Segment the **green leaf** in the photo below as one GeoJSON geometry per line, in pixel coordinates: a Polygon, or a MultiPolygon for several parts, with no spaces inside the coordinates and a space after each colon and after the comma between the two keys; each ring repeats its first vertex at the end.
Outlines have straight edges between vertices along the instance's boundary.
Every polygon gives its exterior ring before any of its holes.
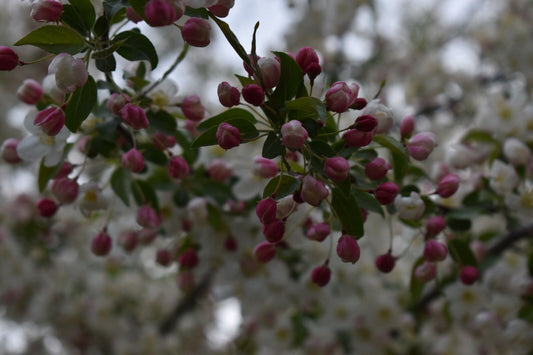
{"type": "Polygon", "coordinates": [[[461,140],[461,142],[476,142],[489,143],[498,144],[498,142],[490,132],[481,130],[470,130],[461,140]]]}
{"type": "Polygon", "coordinates": [[[273,178],[268,182],[264,189],[263,194],[263,199],[273,195],[275,192],[275,198],[279,199],[292,194],[298,189],[300,185],[300,181],[292,176],[286,175],[281,175],[273,178]]]}
{"type": "Polygon", "coordinates": [[[296,96],[308,96],[305,88],[303,79],[304,75],[301,69],[294,59],[284,52],[273,52],[279,59],[281,72],[279,81],[273,94],[271,100],[275,106],[280,107],[284,106],[285,102],[296,96]]]}
{"type": "Polygon", "coordinates": [[[148,0],[128,0],[131,6],[139,16],[141,16],[145,21],[146,19],[144,13],[144,8],[147,3],[148,3],[148,0]]]}
{"type": "Polygon", "coordinates": [[[97,102],[97,89],[96,84],[92,76],[89,76],[85,85],[76,89],[73,94],[65,110],[65,126],[72,132],[76,132],[95,106],[97,102]]]}
{"type": "Polygon", "coordinates": [[[249,84],[255,84],[255,81],[252,79],[251,78],[239,75],[235,74],[237,75],[235,75],[243,87],[249,84]]]}
{"type": "Polygon", "coordinates": [[[328,143],[321,141],[313,141],[308,143],[308,145],[314,154],[324,157],[328,158],[336,156],[335,152],[328,143]]]}
{"type": "Polygon", "coordinates": [[[69,0],[70,5],[63,5],[63,12],[61,17],[64,22],[85,36],[90,32],[95,22],[96,17],[95,10],[90,0],[69,0]]]}
{"type": "Polygon", "coordinates": [[[466,231],[470,229],[471,227],[471,220],[469,219],[459,218],[447,217],[446,220],[446,225],[451,229],[455,231],[466,231]]]}
{"type": "MultiPolygon", "coordinates": [[[[240,43],[238,39],[235,35],[231,30],[228,24],[221,20],[210,12],[208,12],[209,17],[214,21],[221,30],[229,43],[242,60],[246,63],[251,64],[247,53],[240,43]]],[[[131,4],[132,0],[130,0],[131,4]]]]}
{"type": "Polygon", "coordinates": [[[323,102],[317,98],[306,96],[308,97],[301,97],[285,103],[285,107],[289,112],[289,119],[298,119],[300,120],[305,118],[320,119],[325,123],[327,120],[326,108],[323,102]]]}
{"type": "Polygon", "coordinates": [[[172,197],[173,198],[173,202],[179,207],[186,207],[190,199],[188,191],[186,189],[182,187],[178,187],[175,191],[172,197]]]}
{"type": "Polygon", "coordinates": [[[150,127],[157,130],[161,131],[167,134],[173,135],[176,132],[177,126],[176,118],[166,111],[164,110],[160,110],[156,112],[152,111],[148,111],[147,114],[150,123],[150,127]]]}
{"type": "Polygon", "coordinates": [[[43,192],[46,187],[47,184],[50,179],[55,176],[60,169],[62,164],[61,163],[55,166],[51,167],[44,165],[44,159],[45,161],[44,157],[41,161],[38,174],[38,186],[39,192],[43,192]]]}
{"type": "Polygon", "coordinates": [[[451,257],[457,262],[461,264],[466,265],[477,266],[477,260],[471,250],[467,242],[456,238],[448,242],[448,247],[451,257]]]}
{"type": "Polygon", "coordinates": [[[422,256],[423,257],[418,258],[415,263],[414,263],[411,271],[410,284],[410,288],[411,298],[412,302],[416,302],[419,298],[423,290],[425,284],[418,280],[415,276],[415,271],[418,266],[422,264],[425,260],[426,259],[422,256]]]}
{"type": "Polygon", "coordinates": [[[95,62],[96,68],[102,72],[106,73],[107,72],[111,72],[116,70],[116,61],[113,55],[111,55],[101,59],[96,59],[95,62]]]}
{"type": "Polygon", "coordinates": [[[200,123],[197,127],[198,130],[206,130],[213,127],[218,127],[219,124],[223,122],[227,122],[232,119],[239,119],[246,120],[253,124],[255,124],[257,121],[253,115],[253,114],[246,110],[239,108],[231,108],[227,110],[200,123]]]}
{"type": "Polygon", "coordinates": [[[158,66],[158,58],[156,50],[149,39],[140,33],[132,30],[133,31],[124,31],[115,36],[112,43],[123,41],[122,45],[117,49],[117,53],[126,59],[131,61],[144,60],[148,60],[150,63],[153,70],[158,66]]]}
{"type": "Polygon", "coordinates": [[[191,181],[193,191],[196,195],[201,196],[207,196],[212,198],[216,201],[221,205],[225,203],[229,200],[234,200],[235,198],[232,191],[231,186],[225,183],[215,181],[210,179],[204,178],[196,178],[191,181]]]}
{"type": "Polygon", "coordinates": [[[368,211],[375,212],[379,214],[383,217],[385,217],[384,212],[382,206],[373,195],[367,192],[358,189],[354,189],[352,192],[359,206],[364,209],[368,211]]]}
{"type": "Polygon", "coordinates": [[[79,53],[85,46],[85,40],[79,33],[69,27],[65,26],[46,25],[38,28],[25,36],[14,44],[15,46],[28,45],[32,45],[54,54],[58,54],[64,52],[71,54],[79,53]]]}
{"type": "MultiPolygon", "coordinates": [[[[246,140],[256,138],[259,134],[256,127],[248,120],[239,118],[240,119],[232,119],[225,121],[229,124],[235,127],[240,131],[242,140],[246,140]]],[[[218,128],[218,125],[210,128],[202,134],[192,143],[191,148],[198,148],[202,146],[217,145],[216,132],[218,128]]]]}
{"type": "Polygon", "coordinates": [[[166,154],[152,146],[147,146],[149,147],[140,147],[138,148],[142,149],[142,154],[145,159],[146,160],[154,163],[160,165],[165,165],[168,163],[168,159],[166,154]]]}
{"type": "Polygon", "coordinates": [[[207,204],[208,218],[208,222],[213,229],[217,231],[220,231],[224,226],[222,215],[219,209],[214,206],[210,204],[207,204]]]}
{"type": "Polygon", "coordinates": [[[204,8],[194,8],[187,6],[185,11],[185,15],[191,17],[197,17],[205,19],[207,19],[209,18],[208,11],[204,8]]]}
{"type": "Polygon", "coordinates": [[[392,155],[392,161],[394,176],[394,178],[397,183],[401,183],[406,173],[409,166],[409,158],[404,146],[400,142],[394,138],[390,136],[384,135],[376,135],[373,140],[390,151],[392,155]]]}
{"type": "Polygon", "coordinates": [[[331,205],[344,230],[349,234],[357,238],[364,236],[364,227],[361,213],[357,202],[354,196],[345,194],[338,188],[332,188],[332,201],[331,205]]]}
{"type": "Polygon", "coordinates": [[[121,200],[126,206],[129,206],[129,196],[131,184],[131,174],[128,170],[121,166],[118,166],[114,171],[111,177],[110,182],[112,188],[114,192],[121,200]]]}
{"type": "Polygon", "coordinates": [[[151,184],[145,181],[136,179],[132,181],[131,189],[136,202],[139,206],[147,204],[151,205],[154,209],[158,210],[159,206],[158,199],[155,191],[151,184]]]}
{"type": "Polygon", "coordinates": [[[262,155],[264,158],[273,159],[282,154],[283,152],[283,147],[279,138],[274,131],[269,132],[262,149],[262,155]]]}

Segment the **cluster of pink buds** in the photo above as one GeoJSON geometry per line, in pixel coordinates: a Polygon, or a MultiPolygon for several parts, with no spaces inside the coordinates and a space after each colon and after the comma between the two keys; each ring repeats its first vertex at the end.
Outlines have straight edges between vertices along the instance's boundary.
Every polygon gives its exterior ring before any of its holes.
{"type": "Polygon", "coordinates": [[[309,47],[303,47],[298,50],[296,55],[295,60],[298,64],[304,73],[308,75],[308,76],[312,83],[316,77],[321,73],[322,69],[319,63],[319,59],[317,53],[313,48],[309,47]]]}

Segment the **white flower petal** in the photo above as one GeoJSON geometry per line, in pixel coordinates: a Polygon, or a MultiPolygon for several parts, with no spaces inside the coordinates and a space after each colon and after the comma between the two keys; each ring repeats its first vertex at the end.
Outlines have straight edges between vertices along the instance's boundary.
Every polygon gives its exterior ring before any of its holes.
{"type": "Polygon", "coordinates": [[[50,153],[51,147],[42,144],[38,137],[34,135],[25,137],[21,140],[17,146],[17,152],[20,158],[24,160],[33,161],[41,158],[50,153]]]}

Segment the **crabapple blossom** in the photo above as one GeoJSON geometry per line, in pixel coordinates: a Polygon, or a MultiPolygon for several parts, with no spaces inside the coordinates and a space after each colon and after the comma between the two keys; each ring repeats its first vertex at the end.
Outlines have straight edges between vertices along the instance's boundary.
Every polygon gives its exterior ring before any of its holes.
{"type": "Polygon", "coordinates": [[[401,219],[410,220],[417,220],[423,216],[425,209],[425,203],[421,198],[419,194],[413,191],[409,196],[397,196],[394,201],[397,210],[401,219]]]}
{"type": "Polygon", "coordinates": [[[365,107],[362,113],[364,115],[369,115],[373,117],[378,121],[377,126],[375,132],[377,134],[387,133],[391,128],[393,124],[393,113],[391,109],[387,106],[381,103],[379,99],[376,99],[369,102],[365,107]]]}
{"type": "Polygon", "coordinates": [[[172,257],[170,251],[167,249],[162,248],[157,250],[156,255],[156,262],[160,265],[164,267],[167,267],[171,265],[172,261],[172,257]]]}
{"type": "Polygon", "coordinates": [[[10,71],[14,69],[19,63],[19,59],[17,53],[10,48],[4,46],[0,46],[0,71],[10,71]]]}
{"type": "Polygon", "coordinates": [[[520,180],[513,166],[505,163],[500,160],[495,160],[492,164],[489,175],[490,181],[489,183],[491,188],[497,193],[501,195],[510,192],[519,184],[520,180]]]}
{"type": "Polygon", "coordinates": [[[120,116],[122,108],[127,104],[130,103],[130,98],[128,94],[113,93],[108,99],[106,103],[106,106],[108,110],[118,116],[120,116]]]}
{"type": "Polygon", "coordinates": [[[326,159],[325,166],[324,170],[326,173],[332,180],[339,181],[345,180],[349,175],[350,167],[349,162],[344,158],[339,156],[337,157],[333,157],[326,159]]]}
{"type": "Polygon", "coordinates": [[[186,178],[189,174],[190,169],[188,164],[183,157],[177,156],[171,158],[169,162],[168,167],[169,174],[172,178],[181,180],[186,178]]]}
{"type": "Polygon", "coordinates": [[[149,127],[149,122],[145,111],[139,106],[128,103],[120,110],[120,115],[125,123],[135,129],[141,129],[149,127]]]}
{"type": "Polygon", "coordinates": [[[366,132],[360,131],[356,129],[349,129],[343,136],[345,143],[348,147],[363,147],[369,145],[373,138],[374,134],[373,132],[366,132]]]}
{"type": "Polygon", "coordinates": [[[437,138],[435,134],[431,132],[424,132],[415,135],[409,139],[407,146],[410,155],[416,160],[421,161],[426,160],[431,153],[434,149],[437,144],[437,138]]]}
{"type": "Polygon", "coordinates": [[[177,142],[175,137],[172,136],[164,133],[160,131],[156,131],[152,136],[152,142],[155,148],[159,150],[165,150],[169,148],[171,148],[176,145],[177,142]]]}
{"type": "Polygon", "coordinates": [[[144,20],[143,19],[139,14],[138,15],[132,7],[128,6],[127,8],[126,6],[126,15],[127,19],[135,23],[138,23],[144,20]]]}
{"type": "Polygon", "coordinates": [[[7,162],[11,164],[15,164],[21,162],[22,160],[18,154],[17,151],[17,147],[19,143],[19,140],[14,138],[7,138],[2,144],[1,150],[2,158],[7,162]]]}
{"type": "Polygon", "coordinates": [[[110,251],[112,247],[112,240],[110,236],[108,234],[106,230],[103,230],[94,237],[91,242],[91,251],[97,256],[103,256],[107,255],[110,251]]]}
{"type": "Polygon", "coordinates": [[[406,116],[401,120],[400,125],[400,129],[401,137],[407,139],[405,138],[409,138],[412,134],[414,130],[415,125],[414,118],[413,116],[406,116]]]}
{"type": "Polygon", "coordinates": [[[263,57],[258,60],[257,64],[260,72],[261,73],[262,83],[265,89],[269,90],[276,86],[277,86],[279,80],[280,74],[280,65],[278,61],[270,57],[263,57]]]}
{"type": "Polygon", "coordinates": [[[398,186],[392,182],[386,182],[379,185],[376,189],[374,193],[377,200],[383,205],[387,205],[395,201],[396,196],[397,197],[399,190],[398,186]]]}
{"type": "Polygon", "coordinates": [[[248,84],[243,87],[243,88],[241,92],[243,97],[245,101],[255,106],[261,106],[264,102],[264,97],[265,95],[263,90],[259,85],[255,84],[248,84]]]}
{"type": "Polygon", "coordinates": [[[298,206],[298,205],[291,195],[284,197],[277,202],[277,205],[276,218],[280,220],[284,220],[290,216],[291,214],[295,212],[298,206]]]}
{"type": "Polygon", "coordinates": [[[261,242],[254,247],[253,253],[256,259],[261,263],[267,263],[273,259],[275,257],[276,253],[276,249],[275,244],[274,244],[267,242],[261,242]]]}
{"type": "Polygon", "coordinates": [[[392,169],[392,166],[382,158],[379,157],[374,159],[365,165],[365,175],[372,180],[380,180],[384,178],[389,170],[392,169]]]}
{"type": "Polygon", "coordinates": [[[127,169],[132,172],[138,173],[144,170],[145,166],[144,159],[141,153],[137,149],[133,148],[128,151],[122,154],[121,158],[121,162],[123,166],[127,169]]]}
{"type": "Polygon", "coordinates": [[[330,234],[330,228],[328,224],[322,222],[311,226],[307,229],[306,235],[309,239],[321,242],[330,234]]]}
{"type": "Polygon", "coordinates": [[[143,205],[138,209],[136,218],[136,222],[142,227],[151,229],[159,227],[161,223],[161,218],[157,212],[149,205],[143,205]]]}
{"type": "Polygon", "coordinates": [[[396,259],[392,256],[390,252],[384,254],[382,254],[378,256],[375,260],[375,264],[379,271],[384,272],[382,273],[387,273],[391,272],[394,268],[396,259]]]}
{"type": "Polygon", "coordinates": [[[262,231],[264,235],[268,242],[272,243],[276,243],[280,242],[283,238],[285,231],[285,223],[282,221],[276,219],[272,222],[264,224],[262,228],[262,231]]]}
{"type": "Polygon", "coordinates": [[[222,122],[218,127],[216,131],[216,138],[220,147],[227,150],[236,147],[240,145],[241,141],[241,134],[238,128],[228,123],[222,122]]]}
{"type": "Polygon", "coordinates": [[[429,218],[428,219],[425,224],[426,230],[426,236],[431,237],[435,236],[445,229],[446,225],[446,222],[443,216],[433,216],[429,218]]]}
{"type": "Polygon", "coordinates": [[[25,79],[20,87],[18,88],[16,93],[19,100],[29,105],[33,105],[37,103],[42,98],[43,94],[43,90],[40,84],[36,81],[32,79],[25,79]]]}
{"type": "Polygon", "coordinates": [[[166,0],[151,0],[144,6],[144,12],[146,20],[148,24],[154,27],[160,27],[170,25],[176,21],[183,16],[185,9],[185,5],[182,0],[174,0],[170,1],[166,0]]]}
{"type": "Polygon", "coordinates": [[[254,157],[254,173],[262,178],[271,178],[277,175],[279,169],[277,165],[273,160],[269,159],[260,156],[254,157]]]}
{"type": "Polygon", "coordinates": [[[306,175],[303,179],[302,189],[300,195],[301,199],[305,202],[313,206],[318,206],[322,200],[328,197],[329,191],[323,182],[314,178],[310,175],[306,175]]]}
{"type": "Polygon", "coordinates": [[[473,266],[464,266],[460,271],[460,278],[462,283],[466,285],[472,285],[479,277],[479,272],[477,268],[473,266]]]}
{"type": "Polygon", "coordinates": [[[71,93],[78,87],[84,86],[88,79],[88,74],[85,63],[82,59],[76,58],[66,53],[60,53],[51,62],[48,67],[48,74],[54,74],[57,87],[65,93],[71,93]]]}
{"type": "Polygon", "coordinates": [[[197,266],[199,262],[199,260],[198,256],[196,252],[193,248],[189,248],[179,255],[178,259],[178,263],[179,263],[181,268],[184,269],[191,269],[197,266]]]}
{"type": "Polygon", "coordinates": [[[377,126],[377,121],[373,116],[367,115],[363,115],[358,117],[352,127],[360,131],[365,132],[370,132],[374,131],[377,126]]]}
{"type": "Polygon", "coordinates": [[[311,80],[314,80],[321,72],[321,67],[319,63],[319,59],[317,53],[313,48],[309,47],[303,47],[298,50],[296,55],[295,60],[298,64],[304,73],[308,75],[311,80]]]}
{"type": "Polygon", "coordinates": [[[39,111],[35,117],[33,124],[41,128],[43,132],[50,136],[56,136],[61,130],[65,124],[65,115],[62,109],[57,107],[49,107],[49,108],[39,111]]]}
{"type": "Polygon", "coordinates": [[[55,201],[51,199],[47,198],[41,198],[37,203],[37,208],[40,216],[43,217],[48,218],[53,216],[56,212],[58,208],[58,207],[55,201]]]}
{"type": "Polygon", "coordinates": [[[358,261],[360,256],[360,249],[356,239],[350,235],[344,234],[339,238],[338,243],[336,249],[337,254],[343,262],[351,262],[352,264],[358,261]]]}
{"type": "Polygon", "coordinates": [[[240,94],[239,90],[235,87],[231,86],[227,81],[223,81],[218,85],[217,89],[217,93],[220,103],[224,106],[229,108],[238,105],[240,102],[240,94]]]}
{"type": "Polygon", "coordinates": [[[528,146],[518,139],[513,137],[506,139],[503,145],[503,152],[506,159],[512,164],[516,166],[519,165],[526,165],[531,157],[531,152],[528,146]]]}
{"type": "Polygon", "coordinates": [[[448,252],[446,247],[444,244],[433,239],[429,239],[431,240],[426,241],[423,254],[426,260],[432,262],[443,261],[446,257],[448,252]]]}
{"type": "Polygon", "coordinates": [[[221,182],[227,181],[231,177],[233,173],[233,169],[223,159],[217,159],[208,166],[207,170],[209,175],[213,180],[221,182]]]}
{"type": "Polygon", "coordinates": [[[326,93],[325,99],[326,101],[326,106],[328,109],[338,113],[342,113],[347,111],[357,97],[358,92],[359,88],[357,85],[350,87],[344,82],[337,82],[333,83],[326,93]]]}
{"type": "Polygon", "coordinates": [[[284,124],[283,124],[281,128],[282,144],[288,148],[297,149],[301,149],[308,137],[308,131],[303,127],[301,122],[297,120],[292,120],[284,124]]]}
{"type": "Polygon", "coordinates": [[[209,45],[210,41],[211,26],[209,22],[201,18],[195,17],[191,17],[186,21],[181,30],[181,34],[185,42],[192,46],[199,47],[205,47],[209,45]]]}
{"type": "Polygon", "coordinates": [[[51,188],[51,191],[55,198],[62,204],[69,204],[74,202],[78,196],[79,190],[79,186],[76,180],[71,179],[64,177],[66,178],[61,178],[53,180],[51,188]]]}
{"type": "Polygon", "coordinates": [[[120,233],[118,237],[118,244],[127,252],[132,252],[137,246],[139,242],[139,238],[137,233],[135,231],[125,230],[120,233]]]}
{"type": "Polygon", "coordinates": [[[35,21],[40,22],[55,22],[60,20],[63,10],[63,6],[60,1],[52,0],[35,0],[31,6],[31,10],[30,15],[35,21]]]}
{"type": "Polygon", "coordinates": [[[201,102],[200,96],[196,95],[187,95],[183,100],[181,106],[183,113],[186,118],[194,121],[198,121],[202,120],[205,114],[205,109],[201,102]]]}
{"type": "Polygon", "coordinates": [[[274,222],[276,220],[277,208],[277,203],[273,198],[269,197],[258,202],[256,206],[256,214],[261,222],[261,223],[266,224],[274,222]]]}
{"type": "Polygon", "coordinates": [[[328,265],[327,264],[323,264],[323,265],[316,267],[312,270],[311,277],[311,281],[315,284],[321,287],[322,287],[328,284],[330,280],[331,276],[331,271],[328,265]]]}
{"type": "Polygon", "coordinates": [[[437,194],[442,197],[445,198],[452,196],[458,190],[460,182],[460,177],[454,174],[448,174],[442,178],[439,183],[437,189],[437,194]]]}

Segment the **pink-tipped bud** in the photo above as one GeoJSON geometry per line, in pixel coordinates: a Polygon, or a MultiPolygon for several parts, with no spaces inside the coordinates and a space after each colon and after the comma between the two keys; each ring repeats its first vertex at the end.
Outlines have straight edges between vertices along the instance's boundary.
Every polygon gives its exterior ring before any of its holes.
{"type": "Polygon", "coordinates": [[[56,212],[58,208],[58,206],[54,200],[47,198],[42,198],[44,199],[40,199],[37,203],[37,209],[40,216],[43,217],[48,218],[53,216],[56,212]]]}
{"type": "Polygon", "coordinates": [[[173,260],[172,261],[172,256],[169,250],[167,249],[158,249],[156,253],[156,262],[160,265],[164,267],[166,267],[170,266],[173,260]]]}
{"type": "Polygon", "coordinates": [[[400,133],[402,138],[409,138],[412,134],[414,130],[415,125],[413,116],[406,116],[401,120],[400,125],[400,133]]]}
{"type": "Polygon", "coordinates": [[[217,159],[211,163],[208,168],[207,171],[210,177],[214,180],[220,182],[224,182],[228,180],[233,174],[233,170],[223,159],[217,159]]]}
{"type": "Polygon", "coordinates": [[[273,259],[275,257],[276,253],[276,249],[275,244],[274,244],[267,242],[261,242],[254,248],[253,253],[257,261],[261,263],[267,263],[273,259]]]}
{"type": "Polygon", "coordinates": [[[197,266],[199,261],[199,260],[198,256],[195,250],[191,248],[189,248],[180,255],[178,259],[178,263],[179,263],[181,268],[184,269],[191,269],[197,266]]]}
{"type": "MultiPolygon", "coordinates": [[[[356,98],[350,107],[352,109],[356,110],[360,110],[364,109],[367,105],[367,100],[364,98],[356,98]]],[[[378,124],[379,126],[379,121],[378,124]]]]}
{"type": "Polygon", "coordinates": [[[192,46],[199,47],[207,47],[210,43],[211,26],[208,21],[198,17],[190,17],[185,23],[182,28],[181,34],[185,42],[192,46]]]}
{"type": "Polygon", "coordinates": [[[170,25],[176,21],[184,15],[185,6],[182,0],[175,1],[157,0],[150,0],[145,6],[144,11],[145,17],[148,24],[154,27],[160,27],[170,25]]]}
{"type": "Polygon", "coordinates": [[[142,108],[136,105],[130,104],[126,104],[120,111],[120,115],[125,123],[135,129],[141,129],[149,127],[149,122],[145,112],[142,108]]]}
{"type": "Polygon", "coordinates": [[[376,128],[378,123],[377,119],[372,116],[368,115],[362,115],[357,118],[354,124],[353,128],[363,132],[373,132],[376,128]]]}
{"type": "Polygon", "coordinates": [[[276,201],[273,198],[269,197],[258,202],[256,206],[256,213],[261,223],[266,224],[272,223],[272,222],[276,221],[277,205],[276,201]]]}
{"type": "Polygon", "coordinates": [[[345,143],[348,147],[363,147],[369,145],[372,140],[374,136],[374,132],[366,132],[360,131],[356,129],[349,129],[343,136],[345,143]]]}
{"type": "Polygon", "coordinates": [[[375,261],[375,264],[378,270],[384,273],[388,273],[392,271],[394,269],[395,265],[395,258],[391,255],[390,251],[389,253],[383,254],[377,257],[375,261]]]}
{"type": "Polygon", "coordinates": [[[87,81],[89,75],[85,63],[82,59],[74,57],[66,53],[60,53],[51,61],[48,67],[48,74],[54,74],[56,86],[65,93],[70,93],[75,91],[77,87],[83,87],[87,81]]]}
{"type": "Polygon", "coordinates": [[[389,163],[382,158],[379,157],[374,159],[370,162],[365,165],[365,174],[369,179],[374,180],[381,180],[386,177],[387,172],[393,167],[389,163]]]}
{"type": "Polygon", "coordinates": [[[31,8],[30,15],[35,21],[40,22],[55,22],[60,20],[63,9],[63,5],[59,1],[53,0],[37,0],[32,3],[31,8]]]}
{"type": "Polygon", "coordinates": [[[264,97],[265,95],[263,90],[259,85],[253,84],[249,84],[245,86],[244,86],[242,90],[242,95],[246,102],[250,103],[251,105],[258,106],[262,105],[264,101],[264,97]]]}
{"type": "Polygon", "coordinates": [[[226,107],[232,107],[238,105],[240,102],[240,94],[239,90],[235,87],[231,86],[228,82],[224,81],[219,84],[217,90],[218,97],[221,104],[226,107]]]}
{"type": "Polygon", "coordinates": [[[315,284],[321,287],[322,287],[328,284],[330,280],[331,276],[331,271],[328,265],[324,264],[323,265],[316,267],[312,270],[311,277],[311,281],[315,284]]]}
{"type": "Polygon", "coordinates": [[[20,157],[17,152],[17,147],[19,143],[19,140],[14,138],[7,138],[3,143],[1,149],[1,153],[3,160],[11,164],[15,164],[20,162],[22,161],[20,157]]]}
{"type": "Polygon", "coordinates": [[[431,132],[422,132],[411,137],[408,142],[407,148],[411,156],[416,160],[421,161],[426,160],[437,144],[437,138],[435,134],[431,132]]]}
{"type": "Polygon", "coordinates": [[[106,103],[106,106],[108,110],[118,116],[120,116],[122,108],[127,104],[130,103],[130,98],[127,94],[113,93],[108,99],[106,103]]]}
{"type": "Polygon", "coordinates": [[[94,237],[91,242],[91,251],[97,256],[103,256],[107,255],[110,251],[112,247],[112,240],[105,230],[104,230],[94,237]]]}
{"type": "Polygon", "coordinates": [[[440,233],[441,231],[445,229],[446,225],[446,222],[443,216],[432,216],[427,220],[425,225],[426,227],[426,236],[431,237],[433,237],[440,233]]]}
{"type": "Polygon", "coordinates": [[[182,103],[181,108],[186,118],[195,121],[199,121],[203,119],[205,114],[205,109],[201,102],[199,95],[190,95],[185,97],[182,103]]]}
{"type": "Polygon", "coordinates": [[[421,282],[425,283],[430,281],[434,279],[436,275],[436,266],[435,264],[431,262],[425,261],[420,265],[415,268],[414,274],[415,278],[421,282]]]}
{"type": "Polygon", "coordinates": [[[460,177],[454,174],[446,174],[440,181],[438,185],[437,192],[441,197],[446,198],[452,196],[458,190],[460,182],[460,177]]]}
{"type": "Polygon", "coordinates": [[[121,162],[123,166],[127,169],[132,172],[138,173],[142,171],[145,167],[144,159],[141,153],[136,149],[132,148],[121,156],[121,162]]]}
{"type": "Polygon", "coordinates": [[[308,131],[303,127],[301,122],[297,120],[292,120],[282,125],[281,130],[282,140],[282,144],[288,148],[297,149],[302,148],[304,144],[308,137],[308,131]]]}
{"type": "Polygon", "coordinates": [[[352,264],[358,261],[360,257],[360,248],[357,241],[353,236],[345,234],[339,240],[336,249],[337,254],[343,262],[351,262],[352,264]]]}
{"type": "Polygon", "coordinates": [[[381,184],[376,188],[375,192],[375,196],[378,201],[383,205],[387,205],[393,202],[398,194],[399,190],[398,186],[392,182],[386,182],[381,184]]]}
{"type": "Polygon", "coordinates": [[[133,251],[137,246],[139,242],[139,237],[137,233],[133,231],[124,231],[119,234],[118,241],[119,245],[128,253],[133,251]]]}
{"type": "Polygon", "coordinates": [[[306,235],[309,239],[321,242],[330,234],[330,228],[328,224],[324,223],[321,222],[314,225],[313,225],[307,229],[306,235]]]}
{"type": "Polygon", "coordinates": [[[340,181],[344,180],[349,177],[350,167],[349,162],[343,157],[338,156],[336,157],[332,157],[327,159],[325,163],[325,167],[324,169],[326,173],[332,180],[336,181],[340,181]]]}
{"type": "Polygon", "coordinates": [[[276,60],[270,57],[263,57],[258,60],[259,73],[260,71],[264,88],[268,90],[274,88],[278,84],[281,71],[280,67],[280,63],[276,60]]]}
{"type": "Polygon", "coordinates": [[[43,131],[45,133],[50,136],[54,136],[58,134],[65,125],[65,115],[62,109],[55,107],[50,107],[38,112],[33,122],[34,126],[39,126],[43,131]]]}
{"type": "Polygon", "coordinates": [[[216,4],[207,8],[216,16],[222,18],[227,16],[228,15],[230,10],[234,5],[235,0],[218,0],[216,4]]]}
{"type": "Polygon", "coordinates": [[[79,190],[79,186],[76,180],[65,178],[59,178],[61,179],[56,179],[52,181],[51,191],[55,198],[62,204],[69,204],[75,201],[78,195],[79,190]]]}
{"type": "Polygon", "coordinates": [[[325,97],[327,109],[338,113],[342,113],[348,110],[353,103],[357,96],[359,87],[350,87],[344,82],[334,82],[331,86],[326,93],[326,97],[325,97]]]}
{"type": "Polygon", "coordinates": [[[241,141],[241,134],[239,130],[235,127],[230,124],[223,122],[218,127],[216,133],[216,137],[217,141],[221,148],[228,150],[229,149],[239,146],[241,141]]]}
{"type": "Polygon", "coordinates": [[[158,227],[161,223],[161,219],[157,212],[150,206],[146,205],[141,206],[137,212],[136,221],[142,227],[150,229],[154,229],[158,227]]]}
{"type": "Polygon", "coordinates": [[[143,19],[132,7],[127,7],[126,10],[126,17],[131,21],[134,23],[138,23],[144,20],[143,19]]]}
{"type": "Polygon", "coordinates": [[[298,50],[296,55],[295,60],[298,64],[304,73],[308,75],[311,80],[314,80],[321,72],[321,67],[319,63],[319,59],[317,53],[313,48],[309,47],[303,47],[298,50]]]}
{"type": "Polygon", "coordinates": [[[277,175],[279,169],[277,165],[273,160],[269,159],[259,156],[254,159],[254,173],[259,176],[263,178],[271,178],[277,175]]]}
{"type": "Polygon", "coordinates": [[[424,254],[424,258],[428,261],[433,262],[443,261],[446,257],[448,253],[446,245],[433,239],[429,239],[431,240],[426,241],[423,254],[424,254]]]}
{"type": "Polygon", "coordinates": [[[300,195],[301,199],[305,202],[313,206],[318,206],[322,200],[328,197],[329,191],[325,185],[322,181],[316,179],[309,175],[306,175],[303,179],[302,189],[300,195]]]}
{"type": "Polygon", "coordinates": [[[168,135],[160,131],[156,131],[152,136],[152,142],[155,148],[159,150],[165,150],[169,148],[171,148],[177,143],[176,138],[170,135],[168,135]]]}
{"type": "Polygon", "coordinates": [[[263,225],[262,231],[266,239],[271,243],[276,243],[280,242],[283,238],[285,231],[285,226],[283,221],[277,220],[273,221],[273,222],[266,224],[263,225]]]}
{"type": "Polygon", "coordinates": [[[470,285],[477,281],[479,277],[479,272],[477,268],[473,266],[465,266],[461,269],[460,274],[460,278],[462,283],[466,285],[470,285]]]}
{"type": "Polygon", "coordinates": [[[185,160],[185,159],[179,156],[175,156],[170,159],[168,166],[169,175],[173,178],[175,179],[179,179],[181,180],[186,178],[189,174],[190,169],[189,166],[185,160]]]}
{"type": "Polygon", "coordinates": [[[36,81],[32,79],[27,79],[23,81],[22,85],[18,88],[16,93],[19,100],[29,105],[33,105],[37,103],[41,99],[43,95],[43,90],[40,84],[36,81]]]}
{"type": "Polygon", "coordinates": [[[15,51],[8,47],[2,46],[0,46],[0,71],[10,71],[14,69],[19,63],[19,59],[18,56],[15,51]]]}

